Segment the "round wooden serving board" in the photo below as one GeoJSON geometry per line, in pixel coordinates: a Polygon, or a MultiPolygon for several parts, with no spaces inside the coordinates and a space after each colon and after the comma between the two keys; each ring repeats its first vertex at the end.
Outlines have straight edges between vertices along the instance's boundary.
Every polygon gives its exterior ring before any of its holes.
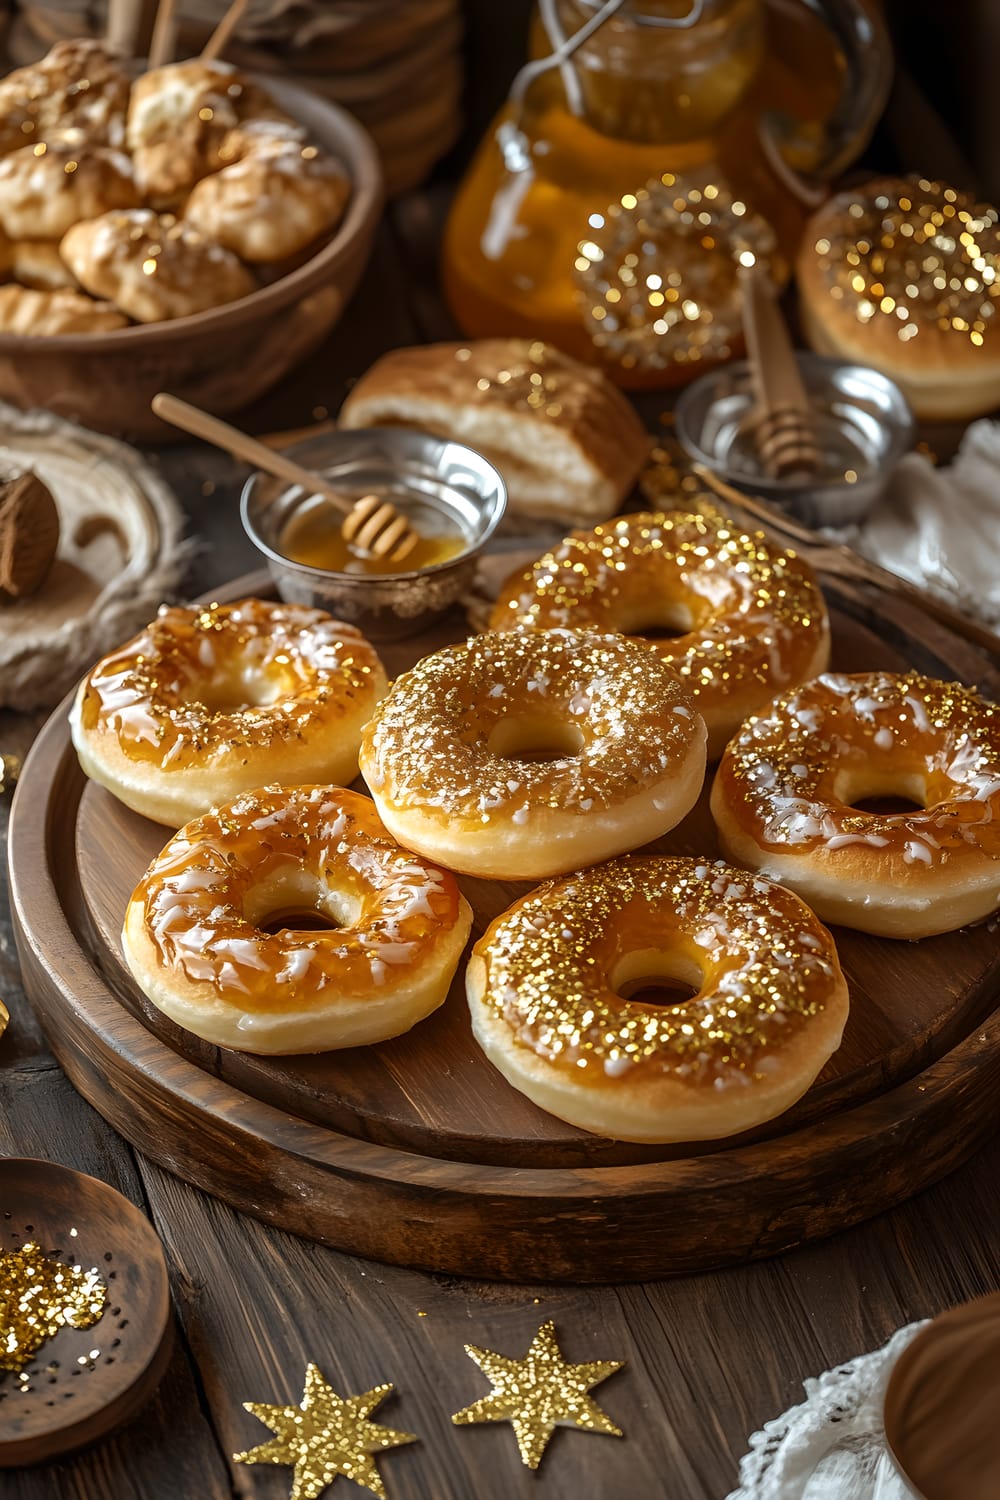
{"type": "MultiPolygon", "coordinates": [[[[69,740],[65,705],[43,730],[21,776],[10,831],[11,891],[25,985],[59,1060],[78,1089],[128,1140],[159,1163],[249,1213],[351,1252],[419,1267],[507,1279],[618,1280],[701,1270],[775,1253],[846,1227],[903,1199],[958,1166],[1000,1122],[1000,953],[994,922],[911,945],[838,929],[836,939],[851,991],[851,1012],[842,1047],[798,1106],[757,1131],[723,1142],[647,1148],[591,1137],[545,1114],[508,1086],[474,1045],[469,1026],[461,967],[445,1006],[409,1034],[379,1046],[309,1057],[265,1059],[212,1047],[174,1026],[138,993],[122,961],[119,933],[127,898],[168,832],[136,816],[82,776],[69,740]]],[[[1000,662],[901,601],[868,586],[828,582],[837,669],[906,668],[977,684],[987,697],[1000,697],[1000,662]]],[[[683,824],[646,852],[716,854],[705,797],[683,824]]],[[[475,936],[526,887],[471,879],[461,882],[476,914],[475,936]]],[[[431,635],[382,649],[391,675],[465,630],[457,612],[431,635]]],[[[270,590],[259,574],[226,590],[227,597],[270,590]]]]}

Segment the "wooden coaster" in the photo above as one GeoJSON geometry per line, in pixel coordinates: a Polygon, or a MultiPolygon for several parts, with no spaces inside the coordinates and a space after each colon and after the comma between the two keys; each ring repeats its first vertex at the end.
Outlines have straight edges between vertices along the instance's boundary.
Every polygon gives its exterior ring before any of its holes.
{"type": "Polygon", "coordinates": [[[42,1160],[10,1158],[0,1162],[0,1251],[8,1252],[34,1241],[47,1257],[87,1271],[96,1267],[108,1290],[103,1315],[86,1330],[65,1326],[41,1346],[19,1374],[0,1370],[0,1468],[46,1461],[101,1437],[133,1417],[152,1395],[170,1362],[172,1326],[167,1268],[160,1243],[145,1215],[108,1184],[64,1166],[42,1160]]]}

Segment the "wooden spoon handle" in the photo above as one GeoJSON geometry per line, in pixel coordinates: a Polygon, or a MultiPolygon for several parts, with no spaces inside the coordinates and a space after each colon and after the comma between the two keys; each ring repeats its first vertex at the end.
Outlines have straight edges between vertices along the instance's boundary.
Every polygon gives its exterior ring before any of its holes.
{"type": "Polygon", "coordinates": [[[151,403],[153,412],[164,421],[217,447],[275,477],[301,487],[311,494],[323,494],[342,515],[348,515],[353,505],[321,476],[299,465],[284,454],[266,446],[242,431],[172,395],[161,392],[154,396],[151,403]]]}
{"type": "Polygon", "coordinates": [[[225,13],[200,54],[202,63],[212,61],[221,56],[227,45],[247,6],[248,0],[234,0],[225,13]]]}

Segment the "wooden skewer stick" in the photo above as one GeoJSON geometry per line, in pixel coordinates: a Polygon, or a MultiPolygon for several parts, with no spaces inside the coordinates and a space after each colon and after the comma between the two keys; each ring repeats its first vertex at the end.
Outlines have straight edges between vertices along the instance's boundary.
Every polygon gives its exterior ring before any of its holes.
{"type": "Polygon", "coordinates": [[[147,52],[143,42],[148,35],[147,28],[151,19],[152,7],[147,0],[109,0],[105,27],[104,44],[108,52],[123,58],[132,58],[147,52]]]}
{"type": "Polygon", "coordinates": [[[173,59],[176,43],[177,30],[175,16],[176,0],[159,0],[149,49],[148,64],[149,70],[161,67],[173,59]]]}
{"type": "Polygon", "coordinates": [[[407,557],[419,539],[408,522],[389,501],[375,495],[365,495],[354,503],[342,495],[327,479],[305,468],[227,423],[167,393],[154,395],[151,405],[153,412],[164,421],[217,447],[275,477],[327,499],[343,518],[341,530],[345,540],[374,557],[399,562],[407,557]]]}
{"type": "Polygon", "coordinates": [[[228,44],[232,33],[238,24],[248,4],[248,0],[233,0],[201,52],[200,57],[202,62],[210,62],[221,56],[228,44]]]}
{"type": "Polygon", "coordinates": [[[732,486],[701,464],[693,464],[692,471],[723,500],[759,521],[786,543],[792,544],[818,570],[855,582],[867,582],[908,601],[961,637],[973,643],[1000,661],[1000,636],[963,615],[928,591],[893,573],[857,553],[845,544],[832,541],[754,496],[732,486]]]}

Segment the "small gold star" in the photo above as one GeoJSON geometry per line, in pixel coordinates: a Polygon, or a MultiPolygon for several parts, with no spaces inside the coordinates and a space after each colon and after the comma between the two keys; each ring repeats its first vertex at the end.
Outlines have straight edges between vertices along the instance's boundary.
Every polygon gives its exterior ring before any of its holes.
{"type": "Polygon", "coordinates": [[[556,1425],[567,1425],[620,1437],[624,1435],[586,1392],[622,1367],[619,1361],[603,1361],[573,1365],[566,1363],[557,1344],[554,1323],[548,1320],[537,1332],[525,1358],[519,1361],[466,1344],[466,1352],[493,1382],[493,1392],[452,1416],[455,1425],[508,1420],[514,1428],[523,1464],[536,1470],[556,1425]]]}
{"type": "Polygon", "coordinates": [[[315,1364],[307,1365],[302,1403],[297,1407],[245,1402],[243,1407],[276,1433],[273,1439],[249,1451],[234,1455],[234,1461],[249,1464],[265,1463],[294,1465],[294,1474],[290,1500],[316,1500],[341,1473],[385,1500],[386,1492],[371,1454],[419,1440],[414,1436],[366,1420],[373,1409],[393,1390],[392,1384],[382,1384],[358,1396],[342,1398],[332,1390],[315,1364]]]}

